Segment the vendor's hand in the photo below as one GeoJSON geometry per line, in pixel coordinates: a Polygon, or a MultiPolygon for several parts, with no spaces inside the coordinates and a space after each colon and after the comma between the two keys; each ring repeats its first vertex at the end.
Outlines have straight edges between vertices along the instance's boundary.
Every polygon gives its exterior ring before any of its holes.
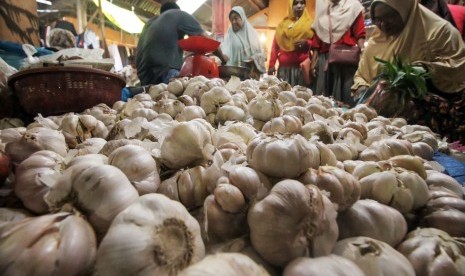
{"type": "Polygon", "coordinates": [[[268,70],[268,75],[274,75],[276,71],[277,70],[273,67],[270,67],[268,70]]]}
{"type": "Polygon", "coordinates": [[[294,45],[295,49],[300,51],[301,50],[308,50],[308,45],[306,40],[300,40],[294,43],[294,45]]]}

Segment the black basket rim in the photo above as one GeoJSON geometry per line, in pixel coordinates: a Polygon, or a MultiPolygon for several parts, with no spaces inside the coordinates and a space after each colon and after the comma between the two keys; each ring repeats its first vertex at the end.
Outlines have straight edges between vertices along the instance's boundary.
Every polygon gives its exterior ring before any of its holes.
{"type": "Polygon", "coordinates": [[[121,82],[122,87],[126,86],[126,81],[120,76],[116,74],[105,71],[100,69],[69,66],[68,67],[64,66],[65,67],[48,67],[28,69],[20,71],[12,75],[8,79],[8,84],[15,92],[14,84],[17,80],[22,79],[31,75],[43,74],[52,73],[80,73],[95,74],[112,78],[121,82]]]}

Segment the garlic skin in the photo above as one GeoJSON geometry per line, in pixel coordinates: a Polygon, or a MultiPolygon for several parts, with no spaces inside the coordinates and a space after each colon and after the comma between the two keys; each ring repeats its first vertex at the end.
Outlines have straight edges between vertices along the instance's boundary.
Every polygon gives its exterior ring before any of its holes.
{"type": "Polygon", "coordinates": [[[247,160],[251,167],[269,176],[279,178],[296,178],[303,173],[309,168],[317,168],[320,163],[320,155],[319,151],[315,145],[307,141],[301,135],[287,135],[283,136],[277,135],[264,135],[262,134],[254,139],[247,147],[247,160]]]}
{"type": "Polygon", "coordinates": [[[163,113],[167,114],[171,117],[174,118],[184,110],[185,106],[183,103],[177,100],[169,99],[165,99],[163,100],[157,101],[153,108],[158,114],[163,114],[163,113]]]}
{"type": "Polygon", "coordinates": [[[41,179],[46,176],[56,177],[60,175],[62,169],[64,169],[64,162],[63,157],[56,153],[51,151],[40,151],[33,154],[19,165],[16,170],[15,193],[21,200],[26,208],[31,211],[38,214],[43,214],[48,213],[49,209],[47,204],[44,199],[44,195],[49,191],[50,187],[45,184],[41,179]]]}
{"type": "Polygon", "coordinates": [[[313,115],[307,110],[303,107],[299,106],[294,106],[290,107],[285,107],[283,110],[282,115],[292,115],[300,119],[300,120],[303,126],[304,125],[310,122],[314,121],[313,115]]]}
{"type": "Polygon", "coordinates": [[[164,140],[161,146],[161,155],[162,163],[169,168],[174,169],[180,169],[189,166],[199,165],[205,162],[211,155],[213,150],[212,139],[213,128],[204,120],[200,119],[196,119],[188,122],[182,122],[175,126],[170,133],[164,140]]]}
{"type": "Polygon", "coordinates": [[[142,141],[135,139],[119,139],[117,140],[113,140],[107,141],[105,145],[102,148],[99,153],[103,155],[108,156],[115,150],[126,145],[134,145],[141,146],[143,145],[142,141]]]}
{"type": "Polygon", "coordinates": [[[337,243],[333,251],[333,254],[343,257],[352,261],[367,275],[398,275],[415,276],[415,272],[409,261],[403,255],[387,244],[381,241],[366,237],[355,237],[342,240],[337,243]]]}
{"type": "Polygon", "coordinates": [[[295,258],[308,256],[315,257],[329,255],[337,239],[338,231],[336,220],[337,214],[331,202],[313,185],[306,185],[294,180],[285,180],[276,184],[265,198],[252,206],[249,210],[247,218],[250,229],[250,237],[253,246],[265,260],[275,265],[283,267],[295,258]]]}
{"type": "Polygon", "coordinates": [[[28,129],[19,140],[11,142],[6,144],[5,151],[11,159],[12,163],[16,165],[20,163],[26,159],[35,152],[43,150],[49,150],[55,152],[64,157],[67,153],[67,146],[65,140],[65,138],[61,132],[54,130],[47,129],[47,128],[38,127],[36,128],[28,129]]]}
{"type": "Polygon", "coordinates": [[[398,246],[397,250],[406,256],[415,269],[416,275],[434,276],[451,275],[463,275],[465,272],[465,261],[463,245],[463,241],[459,238],[454,238],[445,232],[434,228],[420,228],[409,233],[403,243],[398,246]]]}
{"type": "Polygon", "coordinates": [[[168,83],[167,88],[168,91],[176,96],[181,96],[184,91],[184,87],[182,81],[179,79],[173,79],[168,83]]]}
{"type": "Polygon", "coordinates": [[[119,113],[115,110],[109,107],[105,104],[101,103],[89,109],[87,109],[82,113],[84,114],[91,115],[97,119],[98,120],[104,123],[105,126],[109,129],[111,129],[114,125],[116,121],[117,113],[119,113]]]}
{"type": "Polygon", "coordinates": [[[110,154],[108,161],[108,163],[120,169],[127,176],[129,180],[134,186],[140,195],[143,195],[149,193],[154,193],[157,191],[160,184],[160,178],[156,161],[149,152],[140,146],[132,145],[127,145],[117,149],[110,154]]]}
{"type": "Polygon", "coordinates": [[[424,142],[417,142],[412,144],[412,147],[414,155],[418,156],[424,159],[429,161],[433,160],[434,153],[434,149],[431,146],[424,142]]]}
{"type": "Polygon", "coordinates": [[[360,160],[367,161],[378,161],[387,160],[392,157],[399,155],[413,155],[413,150],[412,145],[409,141],[396,139],[390,138],[392,139],[385,139],[374,143],[368,148],[361,152],[360,156],[360,160]]]}
{"type": "Polygon", "coordinates": [[[99,247],[97,255],[96,275],[175,275],[188,266],[201,260],[205,254],[205,248],[200,235],[200,227],[198,223],[180,203],[169,199],[165,195],[155,194],[143,195],[115,218],[99,247]]]}
{"type": "Polygon", "coordinates": [[[454,237],[465,237],[465,213],[456,209],[450,207],[442,209],[434,210],[429,212],[421,219],[420,224],[423,227],[429,227],[439,229],[454,237]]]}
{"type": "Polygon", "coordinates": [[[101,237],[107,230],[114,218],[123,210],[131,204],[136,201],[139,196],[137,191],[132,185],[124,173],[116,167],[108,165],[98,165],[90,163],[80,163],[66,169],[46,195],[45,199],[51,210],[59,210],[69,208],[74,208],[86,216],[89,222],[95,230],[98,237],[101,237]]]}
{"type": "Polygon", "coordinates": [[[37,275],[41,276],[56,275],[86,275],[91,273],[94,265],[97,248],[95,235],[90,225],[83,219],[78,216],[67,213],[57,213],[59,214],[48,215],[32,218],[28,218],[18,221],[4,224],[0,226],[0,271],[2,275],[37,275]]]}
{"type": "Polygon", "coordinates": [[[145,118],[150,121],[154,119],[158,116],[158,114],[155,110],[147,108],[139,108],[134,110],[129,118],[132,119],[134,119],[138,117],[142,117],[145,118]]]}
{"type": "Polygon", "coordinates": [[[164,83],[160,83],[160,84],[150,86],[148,93],[152,99],[154,99],[159,96],[162,92],[167,91],[167,87],[168,85],[164,83]]]}
{"type": "Polygon", "coordinates": [[[220,275],[225,276],[234,276],[238,275],[249,276],[267,276],[269,275],[267,271],[256,263],[246,255],[238,253],[220,253],[213,255],[209,255],[199,262],[187,268],[180,273],[179,276],[216,276],[220,275]]]}
{"type": "Polygon", "coordinates": [[[287,265],[283,273],[283,276],[317,276],[321,275],[334,276],[364,276],[365,274],[361,271],[359,267],[351,261],[345,258],[340,257],[336,255],[329,255],[329,256],[314,258],[297,258],[287,265]]]}
{"type": "Polygon", "coordinates": [[[382,241],[394,247],[398,245],[404,238],[407,233],[407,224],[401,213],[395,209],[373,200],[366,199],[358,201],[348,209],[338,214],[337,220],[339,228],[339,239],[351,238],[352,237],[363,236],[382,241]]]}

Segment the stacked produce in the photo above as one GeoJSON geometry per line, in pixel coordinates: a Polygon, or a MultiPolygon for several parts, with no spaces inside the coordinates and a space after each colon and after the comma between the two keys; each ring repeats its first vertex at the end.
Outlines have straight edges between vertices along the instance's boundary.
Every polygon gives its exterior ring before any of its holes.
{"type": "Polygon", "coordinates": [[[227,84],[222,80],[196,77],[175,79],[167,85],[160,84],[126,102],[118,102],[111,108],[102,103],[79,114],[67,114],[45,118],[39,115],[33,123],[23,127],[17,120],[3,121],[0,139],[0,275],[204,275],[465,275],[465,211],[464,190],[458,182],[444,174],[432,158],[438,147],[438,138],[428,127],[409,125],[403,118],[383,118],[365,104],[346,110],[334,107],[331,99],[312,95],[312,91],[301,86],[294,87],[271,76],[260,81],[231,79],[227,84]]]}

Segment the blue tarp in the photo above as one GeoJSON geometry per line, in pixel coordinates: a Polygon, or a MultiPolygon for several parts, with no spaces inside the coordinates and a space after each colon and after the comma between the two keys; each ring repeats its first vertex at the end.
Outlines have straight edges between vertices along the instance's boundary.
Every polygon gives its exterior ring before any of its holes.
{"type": "Polygon", "coordinates": [[[433,160],[439,163],[444,167],[445,167],[445,173],[449,175],[455,179],[463,186],[465,182],[465,163],[462,162],[452,157],[442,153],[438,152],[436,152],[433,158],[433,160]]]}

